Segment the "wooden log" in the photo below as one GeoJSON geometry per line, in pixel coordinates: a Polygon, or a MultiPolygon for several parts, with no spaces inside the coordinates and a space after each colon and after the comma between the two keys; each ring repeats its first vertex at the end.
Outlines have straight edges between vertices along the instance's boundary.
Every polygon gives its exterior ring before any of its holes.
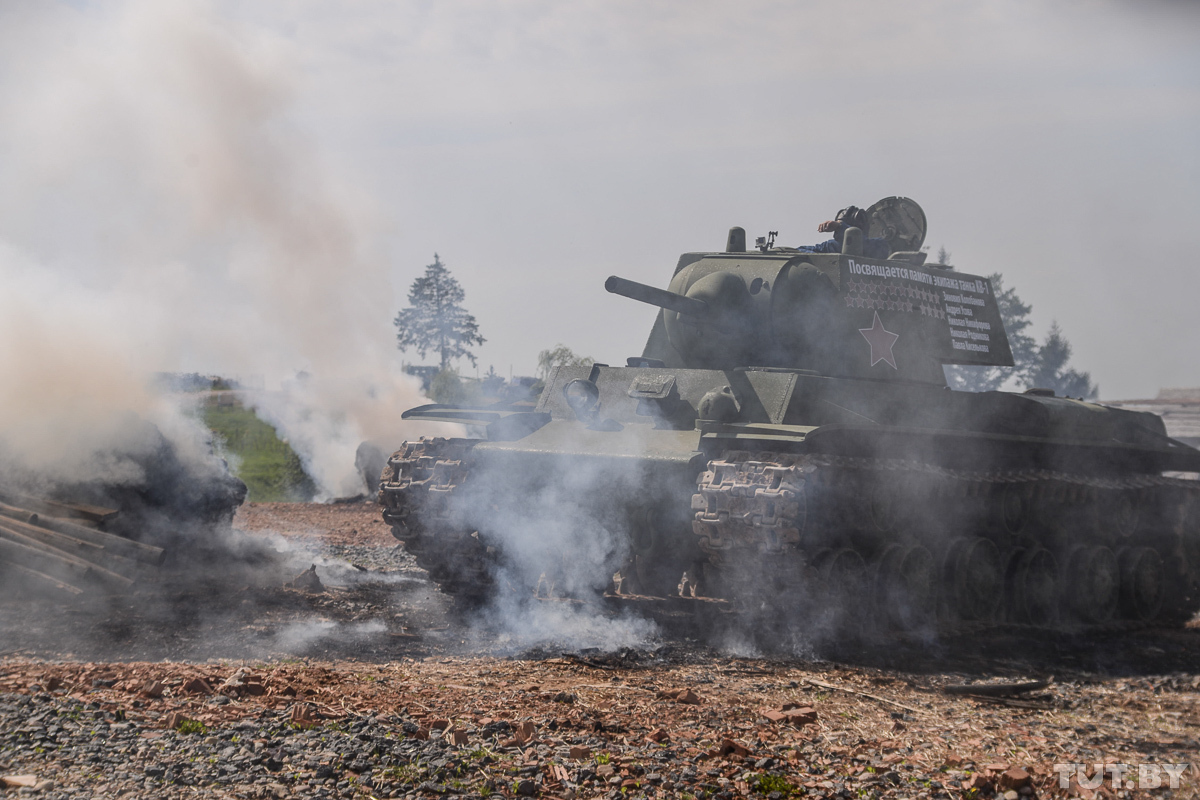
{"type": "Polygon", "coordinates": [[[1048,688],[1053,681],[1053,677],[1048,679],[1030,682],[995,684],[964,684],[946,685],[941,688],[943,692],[949,694],[997,697],[1006,697],[1048,688]]]}
{"type": "Polygon", "coordinates": [[[121,589],[127,589],[133,585],[134,581],[116,573],[31,539],[0,529],[0,560],[27,567],[76,584],[92,580],[121,589]]]}
{"type": "Polygon", "coordinates": [[[114,518],[119,514],[119,510],[86,504],[66,503],[32,496],[7,490],[3,490],[0,494],[13,504],[31,507],[47,515],[80,519],[99,524],[114,518]]]}
{"type": "Polygon", "coordinates": [[[72,595],[78,595],[83,593],[83,589],[62,580],[22,565],[3,561],[0,565],[10,570],[17,575],[36,583],[46,585],[72,595]]]}
{"type": "Polygon", "coordinates": [[[14,506],[0,502],[0,516],[35,525],[83,541],[104,547],[107,550],[137,561],[156,566],[162,563],[165,553],[163,549],[131,540],[117,535],[88,528],[69,521],[40,515],[29,509],[14,506]]]}
{"type": "Polygon", "coordinates": [[[0,534],[11,533],[21,537],[21,541],[32,540],[72,555],[130,578],[135,576],[139,567],[138,563],[122,555],[108,551],[105,547],[13,519],[0,517],[0,534]]]}

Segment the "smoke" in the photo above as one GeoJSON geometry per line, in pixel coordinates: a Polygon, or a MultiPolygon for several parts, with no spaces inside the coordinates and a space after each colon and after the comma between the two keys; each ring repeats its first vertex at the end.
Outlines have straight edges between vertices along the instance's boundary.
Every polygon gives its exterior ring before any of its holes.
{"type": "Polygon", "coordinates": [[[97,8],[23,7],[0,13],[0,111],[6,122],[0,139],[0,277],[6,290],[0,298],[0,369],[7,376],[0,394],[0,436],[7,448],[27,459],[63,470],[81,467],[78,452],[102,452],[119,434],[109,421],[131,411],[194,444],[205,437],[144,387],[155,371],[189,371],[261,377],[270,387],[303,370],[312,377],[284,392],[260,392],[254,402],[298,451],[324,495],[358,492],[353,449],[365,438],[403,438],[397,415],[421,400],[415,381],[399,372],[391,327],[390,284],[373,208],[303,135],[288,115],[296,62],[287,41],[222,23],[206,3],[129,1],[97,8]]]}

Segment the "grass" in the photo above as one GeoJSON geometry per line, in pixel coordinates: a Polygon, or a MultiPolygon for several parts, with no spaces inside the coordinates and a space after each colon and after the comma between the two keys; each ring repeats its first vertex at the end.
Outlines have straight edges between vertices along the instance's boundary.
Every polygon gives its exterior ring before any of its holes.
{"type": "Polygon", "coordinates": [[[202,410],[202,420],[219,441],[223,450],[232,456],[230,465],[235,475],[247,484],[248,491],[247,500],[251,502],[301,502],[310,500],[315,493],[315,485],[305,472],[299,457],[286,441],[280,439],[274,428],[258,418],[252,410],[236,405],[205,405],[202,410]]]}
{"type": "Polygon", "coordinates": [[[177,731],[182,734],[204,734],[208,733],[208,728],[200,721],[187,719],[178,726],[177,731]]]}

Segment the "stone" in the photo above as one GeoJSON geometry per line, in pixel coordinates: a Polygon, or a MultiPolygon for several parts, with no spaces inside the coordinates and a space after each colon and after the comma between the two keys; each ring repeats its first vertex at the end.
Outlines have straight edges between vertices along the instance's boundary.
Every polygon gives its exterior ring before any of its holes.
{"type": "Polygon", "coordinates": [[[1020,797],[1019,793],[1015,790],[1007,790],[1003,796],[1004,800],[1016,800],[1020,797]]]}
{"type": "Polygon", "coordinates": [[[598,765],[595,771],[597,776],[601,778],[609,778],[613,776],[615,771],[614,767],[610,764],[602,764],[598,765]]]}
{"type": "Polygon", "coordinates": [[[37,785],[38,781],[36,775],[22,774],[17,775],[7,775],[0,778],[0,782],[7,788],[33,787],[37,785]]]}
{"type": "Polygon", "coordinates": [[[323,593],[326,589],[317,574],[315,564],[312,564],[309,568],[298,575],[290,582],[286,585],[290,588],[311,593],[323,593]]]}

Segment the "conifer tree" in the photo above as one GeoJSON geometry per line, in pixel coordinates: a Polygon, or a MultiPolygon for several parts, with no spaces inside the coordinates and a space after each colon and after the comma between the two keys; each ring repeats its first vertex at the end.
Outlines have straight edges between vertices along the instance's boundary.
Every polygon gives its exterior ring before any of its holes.
{"type": "Polygon", "coordinates": [[[434,263],[427,266],[424,275],[414,280],[408,295],[409,307],[401,310],[394,320],[397,331],[398,348],[403,351],[413,348],[423,359],[430,350],[439,354],[441,371],[447,370],[452,359],[467,358],[473,366],[477,361],[469,346],[483,344],[486,340],[479,334],[477,322],[461,305],[466,294],[436,254],[434,263]]]}

